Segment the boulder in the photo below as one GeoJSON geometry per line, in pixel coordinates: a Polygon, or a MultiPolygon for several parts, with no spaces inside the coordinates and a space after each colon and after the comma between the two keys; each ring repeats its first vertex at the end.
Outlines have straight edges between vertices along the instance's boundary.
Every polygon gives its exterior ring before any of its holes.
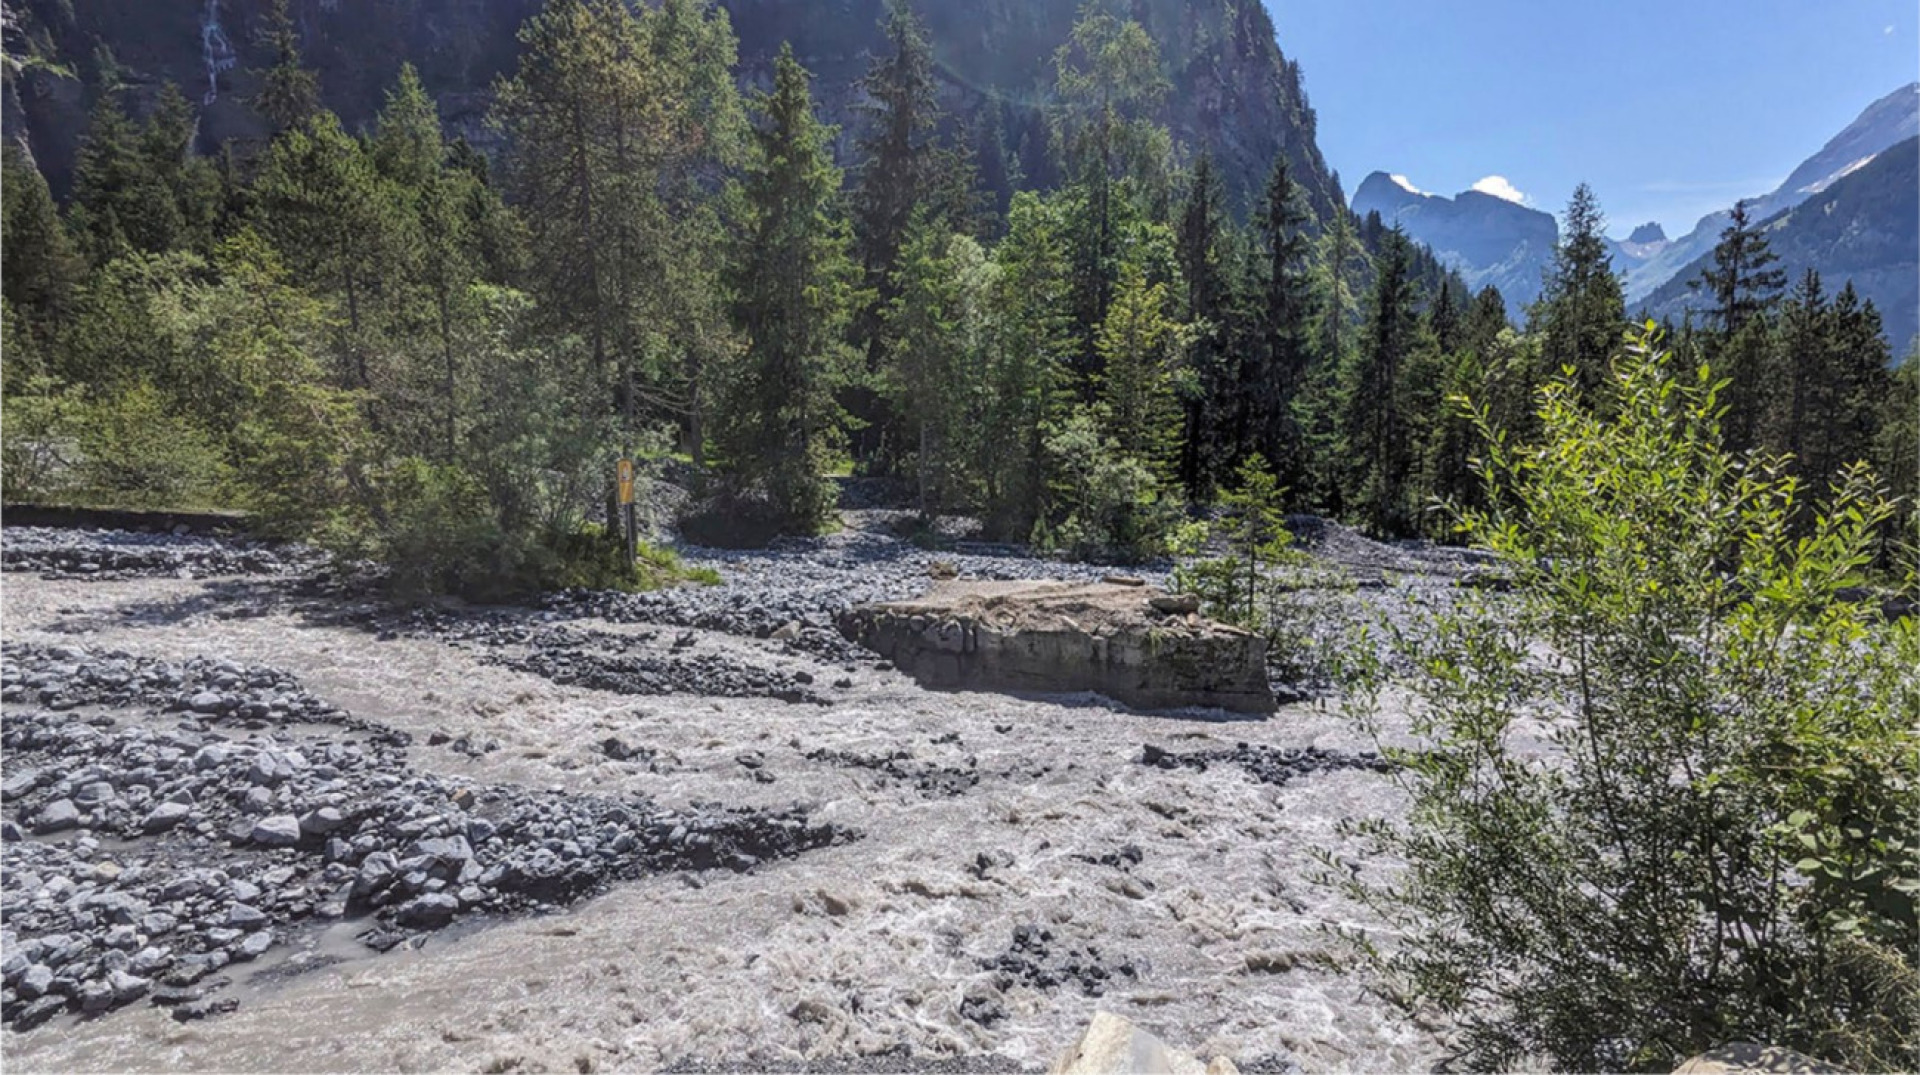
{"type": "Polygon", "coordinates": [[[1172,1048],[1124,1018],[1107,1012],[1096,1012],[1080,1038],[1053,1065],[1049,1075],[1238,1075],[1238,1070],[1229,1058],[1217,1057],[1210,1063],[1204,1063],[1192,1055],[1172,1048]]]}
{"type": "Polygon", "coordinates": [[[1107,583],[955,581],[938,583],[925,598],[853,607],[838,616],[841,633],[883,656],[927,687],[1049,693],[1093,691],[1138,709],[1169,709],[1193,706],[1262,713],[1276,709],[1266,670],[1266,641],[1259,636],[1193,615],[1193,599],[1163,594],[1148,588],[1107,583]]]}
{"type": "Polygon", "coordinates": [[[1674,1075],[1769,1075],[1773,1073],[1803,1073],[1807,1075],[1844,1075],[1845,1069],[1789,1049],[1746,1042],[1735,1042],[1698,1055],[1686,1061],[1675,1069],[1674,1075]]]}

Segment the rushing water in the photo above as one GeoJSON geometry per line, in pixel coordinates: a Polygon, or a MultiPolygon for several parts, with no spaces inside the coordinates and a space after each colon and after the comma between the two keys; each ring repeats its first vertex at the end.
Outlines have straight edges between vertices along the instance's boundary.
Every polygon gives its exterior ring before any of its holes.
{"type": "Polygon", "coordinates": [[[1316,965],[1328,924],[1367,924],[1363,912],[1310,882],[1313,848],[1339,846],[1338,821],[1396,807],[1387,778],[1357,769],[1322,773],[1275,788],[1230,767],[1164,770],[1138,764],[1144,744],[1181,752],[1248,744],[1353,748],[1364,745],[1331,713],[1291,706],[1269,720],[1224,722],[1118,712],[1088,700],[1039,701],[976,693],[928,693],[894,671],[822,663],[769,642],[695,630],[693,647],[850,682],[831,707],[692,695],[637,698],[571,688],[485,662],[482,653],[424,637],[387,640],[280,608],[235,617],[215,583],[182,580],[52,581],[7,575],[5,605],[9,637],[176,657],[210,653],[290,669],[327,701],[416,735],[415,765],[489,781],[746,805],[808,803],[866,838],[744,874],[663,875],[623,885],[564,914],[506,920],[414,950],[366,959],[323,931],[235,990],[240,1011],[183,1027],[144,1003],[94,1020],[29,1032],[8,1042],[8,1061],[23,1070],[592,1070],[660,1067],[695,1057],[768,1062],[877,1053],[904,1046],[916,1057],[994,1053],[1027,1067],[1046,1067],[1097,1008],[1115,1011],[1204,1056],[1291,1057],[1307,1070],[1411,1070],[1439,1057],[1437,1038],[1366,992],[1361,976],[1316,965]],[[1000,980],[988,967],[1023,925],[1044,926],[1058,943],[1139,967],[1138,977],[1113,976],[1102,996],[1000,980]],[[833,758],[904,753],[903,767],[977,774],[978,781],[954,796],[833,758]],[[609,735],[659,751],[653,766],[611,760],[598,746],[609,735]],[[500,749],[474,758],[425,743],[432,733],[496,740],[500,749]]]}

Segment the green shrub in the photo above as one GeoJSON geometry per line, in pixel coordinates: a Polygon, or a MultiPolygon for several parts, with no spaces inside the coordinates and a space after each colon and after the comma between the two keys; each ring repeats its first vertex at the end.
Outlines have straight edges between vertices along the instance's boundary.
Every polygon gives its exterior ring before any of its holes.
{"type": "MultiPolygon", "coordinates": [[[[1608,417],[1585,411],[1566,380],[1541,392],[1539,446],[1517,450],[1492,440],[1486,465],[1491,509],[1459,516],[1461,535],[1493,551],[1516,584],[1510,596],[1473,592],[1399,643],[1412,665],[1410,718],[1420,751],[1388,749],[1412,806],[1403,819],[1361,821],[1355,829],[1400,868],[1378,875],[1325,856],[1325,877],[1384,916],[1391,945],[1348,934],[1409,1001],[1433,1005],[1458,1019],[1465,1062],[1491,1071],[1539,1062],[1576,1070],[1670,1070],[1677,1059],[1735,1039],[1776,1042],[1862,1070],[1920,1068],[1920,985],[1915,900],[1920,884],[1920,739],[1915,729],[1920,634],[1911,618],[1889,624],[1839,594],[1856,580],[1891,509],[1862,472],[1853,472],[1807,532],[1794,519],[1802,491],[1779,467],[1722,451],[1715,386],[1706,369],[1685,372],[1656,350],[1650,328],[1616,365],[1608,417]]],[[[1379,738],[1382,665],[1357,669],[1352,708],[1379,738]]]]}
{"type": "Polygon", "coordinates": [[[71,492],[85,503],[125,507],[195,509],[221,506],[225,499],[223,491],[230,472],[215,438],[169,409],[159,391],[141,382],[113,396],[74,407],[67,415],[78,456],[71,492]]]}
{"type": "Polygon", "coordinates": [[[1043,551],[1059,551],[1078,558],[1141,561],[1164,555],[1182,513],[1182,502],[1166,488],[1146,461],[1124,453],[1116,439],[1103,435],[1097,414],[1081,409],[1047,430],[1045,446],[1050,475],[1051,515],[1057,523],[1037,522],[1032,542],[1043,551]]]}

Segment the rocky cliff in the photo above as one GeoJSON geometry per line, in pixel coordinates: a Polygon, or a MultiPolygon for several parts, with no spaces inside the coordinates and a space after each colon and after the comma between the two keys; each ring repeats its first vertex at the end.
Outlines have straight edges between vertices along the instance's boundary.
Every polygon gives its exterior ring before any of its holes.
{"type": "MultiPolygon", "coordinates": [[[[57,191],[63,189],[92,94],[104,69],[129,86],[136,105],[169,81],[200,103],[203,142],[260,135],[259,120],[243,104],[268,58],[261,43],[267,0],[7,0],[6,135],[27,143],[57,191]]],[[[1300,68],[1282,54],[1263,5],[1245,0],[1141,0],[1126,7],[1159,41],[1173,87],[1164,119],[1190,155],[1210,151],[1223,168],[1233,197],[1244,204],[1258,191],[1275,154],[1284,153],[1322,219],[1341,203],[1341,194],[1315,143],[1315,118],[1302,93],[1300,68]]],[[[516,30],[543,0],[290,0],[305,56],[320,73],[325,101],[353,127],[370,119],[403,62],[415,63],[451,129],[485,145],[490,83],[516,62],[516,30]]],[[[921,0],[915,6],[928,25],[947,106],[979,131],[990,181],[1017,168],[1031,186],[1051,179],[1044,120],[1055,48],[1067,37],[1081,0],[983,0],[962,4],[921,0]]],[[[791,40],[802,62],[816,75],[815,92],[830,120],[849,124],[857,79],[880,44],[884,0],[723,0],[740,40],[741,78],[749,84],[763,79],[781,42],[791,40]]]]}

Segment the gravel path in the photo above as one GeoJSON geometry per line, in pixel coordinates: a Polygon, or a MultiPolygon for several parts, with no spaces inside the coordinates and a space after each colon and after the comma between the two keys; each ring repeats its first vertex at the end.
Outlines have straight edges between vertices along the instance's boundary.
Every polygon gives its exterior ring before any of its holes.
{"type": "Polygon", "coordinates": [[[161,567],[54,573],[8,558],[5,803],[7,1008],[13,1021],[40,1002],[44,1024],[9,1037],[8,1061],[24,1070],[166,1069],[199,1070],[1003,1070],[1045,1068],[1096,1008],[1115,1010],[1197,1053],[1231,1055],[1255,1070],[1410,1070],[1440,1058],[1439,1037],[1368,993],[1358,976],[1325,965],[1324,927],[1367,919],[1310,880],[1314,847],[1339,847],[1339,820],[1397,808],[1391,786],[1345,723],[1323,705],[1296,705],[1258,722],[1133,713],[1096,700],[929,692],[823,629],[844,603],[919,592],[935,559],[984,577],[1097,577],[1101,569],[1000,556],[928,553],[866,530],[759,553],[689,552],[727,583],[645,596],[560,594],[540,608],[396,612],[315,595],[279,571],[190,579],[161,567]],[[183,1036],[172,1014],[193,1003],[205,1017],[183,1036]],[[161,988],[197,995],[153,1004],[161,988]]]}

